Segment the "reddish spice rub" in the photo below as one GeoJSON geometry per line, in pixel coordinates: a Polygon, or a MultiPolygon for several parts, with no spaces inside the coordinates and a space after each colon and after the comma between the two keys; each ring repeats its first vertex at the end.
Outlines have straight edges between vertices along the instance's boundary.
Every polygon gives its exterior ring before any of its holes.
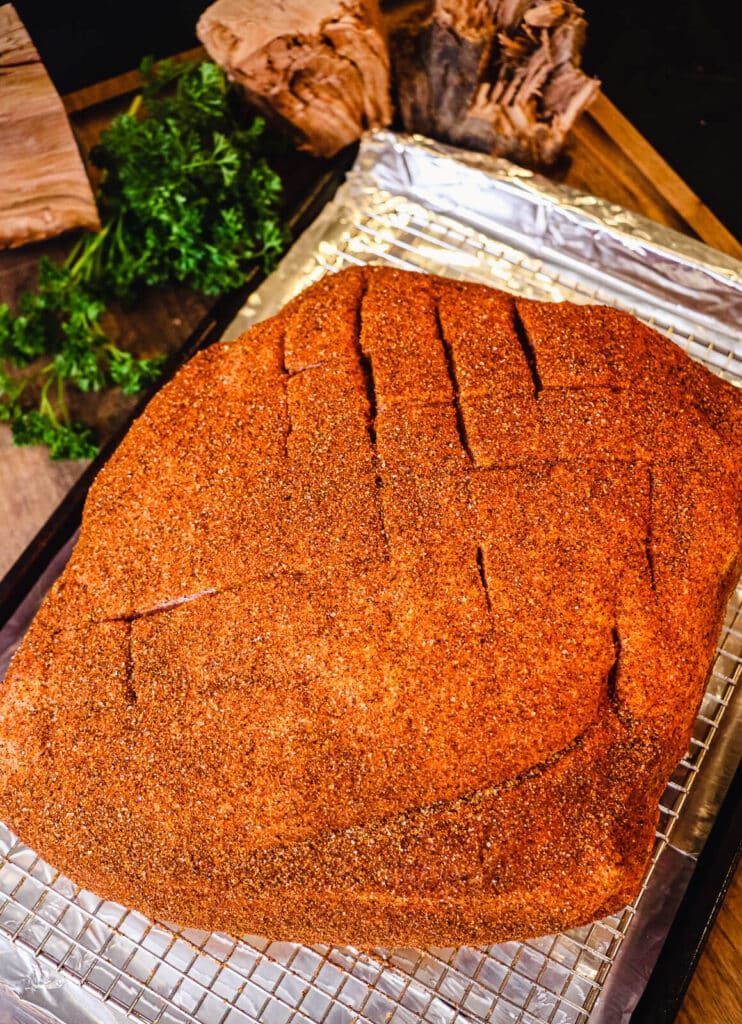
{"type": "Polygon", "coordinates": [[[565,929],[617,909],[637,893],[652,845],[659,795],[688,742],[728,595],[740,569],[742,396],[638,321],[613,309],[522,301],[490,289],[384,269],[355,269],[326,278],[238,340],[201,353],[151,402],[91,489],[77,549],[14,659],[0,696],[0,815],[21,838],[77,882],[156,917],[206,929],[362,946],[482,943],[565,929]]]}

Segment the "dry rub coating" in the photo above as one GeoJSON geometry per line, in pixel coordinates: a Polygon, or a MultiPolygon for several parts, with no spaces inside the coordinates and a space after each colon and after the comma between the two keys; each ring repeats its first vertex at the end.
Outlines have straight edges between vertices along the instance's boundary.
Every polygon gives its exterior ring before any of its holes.
{"type": "Polygon", "coordinates": [[[742,396],[630,316],[607,308],[519,300],[484,287],[384,269],[354,269],[324,279],[244,337],[201,353],[152,401],[89,492],[77,549],[12,663],[0,697],[0,815],[23,840],[82,885],[159,918],[205,929],[362,946],[482,943],[567,928],[617,909],[636,894],[652,847],[659,795],[688,742],[728,595],[740,569],[742,396]]]}

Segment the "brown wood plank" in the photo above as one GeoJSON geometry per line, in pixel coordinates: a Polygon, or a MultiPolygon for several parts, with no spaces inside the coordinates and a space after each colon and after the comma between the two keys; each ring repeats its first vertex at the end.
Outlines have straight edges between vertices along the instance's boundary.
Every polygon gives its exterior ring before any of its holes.
{"type": "Polygon", "coordinates": [[[573,127],[570,168],[564,180],[569,184],[597,195],[700,239],[709,245],[737,258],[742,258],[742,245],[714,215],[605,95],[601,92],[573,127]]]}
{"type": "Polygon", "coordinates": [[[7,69],[19,65],[29,64],[38,62],[40,58],[26,30],[12,5],[7,4],[0,7],[0,69],[7,69]]]}
{"type": "Polygon", "coordinates": [[[9,430],[4,427],[0,430],[0,494],[2,498],[2,542],[0,546],[0,575],[4,575],[50,514],[60,503],[88,463],[80,460],[51,463],[44,448],[18,448],[13,446],[9,430]]]}
{"type": "Polygon", "coordinates": [[[735,1024],[742,1021],[742,915],[742,869],[738,869],[718,916],[698,966],[692,978],[675,1024],[735,1024]]]}
{"type": "MultiPolygon", "coordinates": [[[[137,69],[133,69],[125,73],[65,95],[63,99],[64,107],[69,114],[88,109],[96,105],[136,91],[140,85],[140,77],[137,69]]],[[[197,60],[205,59],[205,50],[201,46],[173,55],[172,59],[180,61],[197,60]]]]}
{"type": "Polygon", "coordinates": [[[8,4],[0,7],[0,249],[55,235],[72,228],[83,226],[95,229],[99,227],[98,213],[88,178],[62,103],[31,41],[13,7],[8,4]]]}

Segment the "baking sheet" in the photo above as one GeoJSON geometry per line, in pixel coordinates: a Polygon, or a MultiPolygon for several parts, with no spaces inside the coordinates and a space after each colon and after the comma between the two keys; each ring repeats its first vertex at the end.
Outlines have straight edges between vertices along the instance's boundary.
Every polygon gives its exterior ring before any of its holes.
{"type": "MultiPolygon", "coordinates": [[[[248,937],[241,940],[173,928],[81,891],[0,827],[0,1015],[3,1008],[3,987],[63,1021],[135,1019],[150,1022],[198,1021],[207,1024],[256,1020],[270,1024],[390,1024],[481,1022],[496,1024],[612,1024],[629,1019],[742,752],[740,681],[742,674],[742,587],[730,602],[715,665],[690,746],[664,796],[654,857],[640,898],[619,914],[565,934],[487,947],[450,950],[377,950],[369,956],[352,949],[298,946],[248,937]]],[[[456,151],[427,140],[381,132],[366,137],[345,186],[246,304],[225,335],[232,337],[278,308],[310,282],[350,264],[379,263],[488,283],[527,297],[605,302],[629,310],[665,332],[694,357],[737,384],[742,381],[742,264],[613,205],[554,185],[504,161],[456,151]]],[[[0,674],[45,591],[69,557],[69,544],[0,635],[0,674]]]]}

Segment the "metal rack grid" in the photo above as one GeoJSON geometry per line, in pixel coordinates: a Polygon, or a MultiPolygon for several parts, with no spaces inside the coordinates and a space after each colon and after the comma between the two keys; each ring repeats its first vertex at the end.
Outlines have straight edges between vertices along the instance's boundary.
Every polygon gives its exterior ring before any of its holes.
{"type": "MultiPolygon", "coordinates": [[[[304,947],[251,937],[238,941],[223,936],[175,929],[78,889],[0,826],[0,932],[128,1018],[153,1024],[233,1024],[249,1020],[275,1024],[393,1024],[475,1022],[495,1024],[587,1024],[658,861],[667,847],[723,717],[739,694],[742,675],[742,587],[730,602],[718,654],[687,754],[675,772],[663,797],[655,850],[642,892],[622,913],[565,934],[478,948],[376,951],[366,954],[348,948],[304,947]]],[[[351,264],[378,263],[492,283],[525,297],[615,303],[609,287],[593,289],[540,261],[401,197],[376,193],[340,229],[332,227],[307,253],[302,272],[292,286],[293,293],[325,274],[351,264]]],[[[698,359],[729,379],[742,379],[742,360],[699,327],[698,334],[677,335],[668,324],[645,317],[698,359]]],[[[250,302],[243,314],[247,322],[271,311],[250,302]]]]}

